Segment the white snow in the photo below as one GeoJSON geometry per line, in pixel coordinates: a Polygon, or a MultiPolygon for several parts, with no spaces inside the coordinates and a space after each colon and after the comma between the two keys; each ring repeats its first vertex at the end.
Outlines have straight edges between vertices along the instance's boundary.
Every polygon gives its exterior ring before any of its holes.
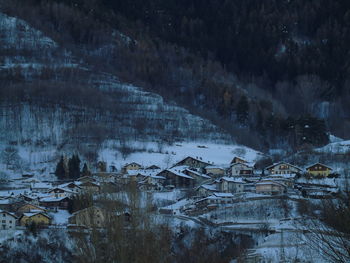
{"type": "Polygon", "coordinates": [[[157,151],[157,144],[153,143],[135,142],[131,145],[136,149],[143,149],[143,152],[136,152],[131,154],[124,160],[120,152],[110,149],[105,149],[100,152],[99,158],[109,164],[114,163],[118,169],[126,163],[136,162],[144,166],[148,166],[154,164],[164,169],[181,160],[188,156],[202,158],[202,161],[212,163],[216,165],[225,164],[229,164],[234,156],[237,156],[239,152],[241,158],[243,158],[249,162],[254,162],[263,156],[263,154],[248,147],[237,145],[208,143],[202,142],[189,142],[175,143],[171,146],[164,146],[161,153],[157,151]]]}

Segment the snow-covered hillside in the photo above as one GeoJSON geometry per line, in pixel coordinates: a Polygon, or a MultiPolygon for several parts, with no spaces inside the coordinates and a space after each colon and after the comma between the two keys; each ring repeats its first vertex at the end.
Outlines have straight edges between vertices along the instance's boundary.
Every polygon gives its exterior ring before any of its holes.
{"type": "MultiPolygon", "coordinates": [[[[77,58],[53,40],[23,21],[0,13],[0,43],[2,52],[0,56],[0,73],[2,78],[6,79],[9,89],[2,91],[9,94],[16,89],[13,96],[16,100],[0,100],[0,151],[10,146],[18,150],[21,164],[21,172],[41,169],[44,174],[49,172],[44,166],[52,167],[63,152],[69,154],[74,151],[100,151],[99,159],[106,159],[111,162],[117,150],[109,147],[111,141],[113,145],[134,148],[133,144],[153,143],[153,150],[146,149],[147,154],[135,153],[128,156],[128,161],[148,162],[162,165],[164,157],[176,161],[187,155],[199,156],[212,162],[219,164],[228,162],[236,148],[217,145],[215,143],[223,144],[232,143],[234,139],[209,121],[195,115],[171,102],[167,102],[159,95],[120,81],[119,77],[92,69],[87,62],[77,58]],[[48,86],[53,90],[68,86],[63,95],[68,100],[58,103],[46,96],[44,91],[48,86]],[[80,95],[73,91],[78,86],[80,92],[85,90],[80,87],[86,87],[92,95],[83,94],[89,99],[89,106],[79,101],[75,104],[70,101],[70,89],[75,97],[80,95]],[[200,148],[195,144],[187,143],[192,141],[213,142],[204,148],[200,148]],[[181,146],[165,146],[176,141],[181,142],[181,146]],[[107,102],[99,98],[108,99],[109,107],[104,107],[107,102]],[[34,98],[27,94],[39,94],[34,98]],[[150,151],[162,153],[150,153],[150,151]]],[[[254,160],[256,152],[245,149],[241,156],[254,160]]],[[[115,161],[120,165],[126,161],[119,152],[115,161]]]]}

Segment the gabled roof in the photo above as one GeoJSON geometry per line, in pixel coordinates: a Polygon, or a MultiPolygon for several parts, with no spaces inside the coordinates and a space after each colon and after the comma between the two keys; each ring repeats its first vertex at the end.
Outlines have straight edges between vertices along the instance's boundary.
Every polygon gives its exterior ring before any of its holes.
{"type": "Polygon", "coordinates": [[[48,218],[49,219],[51,219],[51,217],[45,213],[41,212],[30,212],[26,213],[22,213],[24,214],[20,217],[22,218],[24,216],[28,217],[32,217],[37,215],[40,214],[48,218]]]}
{"type": "Polygon", "coordinates": [[[235,196],[231,193],[224,193],[220,192],[216,192],[212,194],[216,197],[225,198],[231,198],[235,196]]]}
{"type": "Polygon", "coordinates": [[[53,197],[43,197],[45,198],[41,198],[40,201],[41,202],[60,202],[65,199],[70,199],[67,197],[61,197],[57,198],[53,197]]]}
{"type": "Polygon", "coordinates": [[[207,179],[211,179],[211,177],[207,175],[200,173],[200,172],[189,169],[186,169],[184,170],[195,175],[196,176],[202,177],[207,179]]]}
{"type": "Polygon", "coordinates": [[[0,210],[0,213],[5,213],[15,218],[16,218],[18,217],[14,214],[4,210],[0,210]]]}
{"type": "Polygon", "coordinates": [[[195,189],[198,190],[200,188],[202,188],[209,191],[218,191],[218,190],[215,184],[204,184],[199,186],[195,189]]]}
{"type": "Polygon", "coordinates": [[[129,165],[136,165],[142,167],[142,165],[138,163],[134,162],[130,162],[132,163],[127,163],[122,167],[125,167],[129,165]]]}
{"type": "Polygon", "coordinates": [[[280,162],[279,162],[271,165],[265,168],[265,170],[271,169],[272,168],[276,166],[284,164],[295,168],[301,171],[303,170],[299,167],[286,162],[282,162],[284,161],[280,162]]]}
{"type": "Polygon", "coordinates": [[[239,157],[236,156],[232,159],[231,164],[236,163],[249,163],[247,161],[239,157]]]}
{"type": "Polygon", "coordinates": [[[28,203],[24,202],[26,203],[24,203],[17,208],[17,210],[18,210],[23,207],[29,205],[30,206],[32,206],[38,209],[35,210],[45,210],[46,212],[46,209],[40,206],[34,204],[28,203]]]}
{"type": "Polygon", "coordinates": [[[194,178],[181,172],[181,170],[176,169],[176,167],[172,168],[171,168],[164,170],[158,174],[158,175],[164,171],[167,171],[177,176],[189,179],[194,179],[194,178]]]}
{"type": "Polygon", "coordinates": [[[330,170],[334,170],[332,168],[324,164],[318,162],[318,163],[313,164],[305,168],[308,169],[309,169],[317,165],[318,165],[330,170]]]}
{"type": "Polygon", "coordinates": [[[204,161],[200,158],[196,157],[188,156],[179,161],[174,165],[172,167],[178,166],[179,165],[183,162],[188,159],[192,159],[196,161],[200,162],[207,165],[210,165],[210,163],[204,161]]]}

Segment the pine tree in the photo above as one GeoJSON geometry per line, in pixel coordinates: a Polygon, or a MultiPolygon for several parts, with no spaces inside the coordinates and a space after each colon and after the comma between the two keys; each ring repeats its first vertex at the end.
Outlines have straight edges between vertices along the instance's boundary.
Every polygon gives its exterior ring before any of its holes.
{"type": "Polygon", "coordinates": [[[240,99],[237,105],[236,114],[237,116],[237,120],[240,124],[245,125],[247,124],[249,112],[249,106],[247,98],[244,94],[240,99]]]}
{"type": "Polygon", "coordinates": [[[72,179],[76,179],[80,177],[80,160],[78,156],[79,155],[73,155],[72,158],[70,158],[68,162],[69,176],[72,179]]]}
{"type": "Polygon", "coordinates": [[[60,160],[57,164],[55,172],[56,177],[59,179],[64,179],[66,176],[66,172],[64,166],[64,158],[65,157],[61,156],[60,160]]]}
{"type": "Polygon", "coordinates": [[[82,170],[81,173],[82,176],[91,176],[91,173],[86,163],[85,162],[82,170]]]}

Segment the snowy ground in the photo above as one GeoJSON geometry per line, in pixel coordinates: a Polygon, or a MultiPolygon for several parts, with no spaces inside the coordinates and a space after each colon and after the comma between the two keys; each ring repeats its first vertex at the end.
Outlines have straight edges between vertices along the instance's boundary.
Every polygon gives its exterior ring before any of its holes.
{"type": "Polygon", "coordinates": [[[225,164],[229,164],[235,155],[236,156],[241,157],[250,162],[254,162],[263,156],[263,154],[252,149],[244,146],[197,142],[189,142],[175,143],[171,146],[164,146],[160,148],[158,144],[154,143],[150,143],[134,142],[132,146],[133,148],[143,150],[143,151],[132,153],[124,159],[121,153],[110,148],[106,148],[100,152],[99,157],[101,160],[106,161],[109,165],[113,164],[118,168],[122,167],[125,163],[136,162],[144,166],[148,166],[154,164],[159,166],[162,168],[166,168],[188,156],[202,158],[203,161],[213,163],[217,165],[225,164]]]}
{"type": "Polygon", "coordinates": [[[49,213],[49,214],[53,220],[53,222],[52,223],[56,225],[67,225],[68,223],[68,218],[72,215],[66,210],[62,210],[60,209],[56,212],[49,213]]]}

